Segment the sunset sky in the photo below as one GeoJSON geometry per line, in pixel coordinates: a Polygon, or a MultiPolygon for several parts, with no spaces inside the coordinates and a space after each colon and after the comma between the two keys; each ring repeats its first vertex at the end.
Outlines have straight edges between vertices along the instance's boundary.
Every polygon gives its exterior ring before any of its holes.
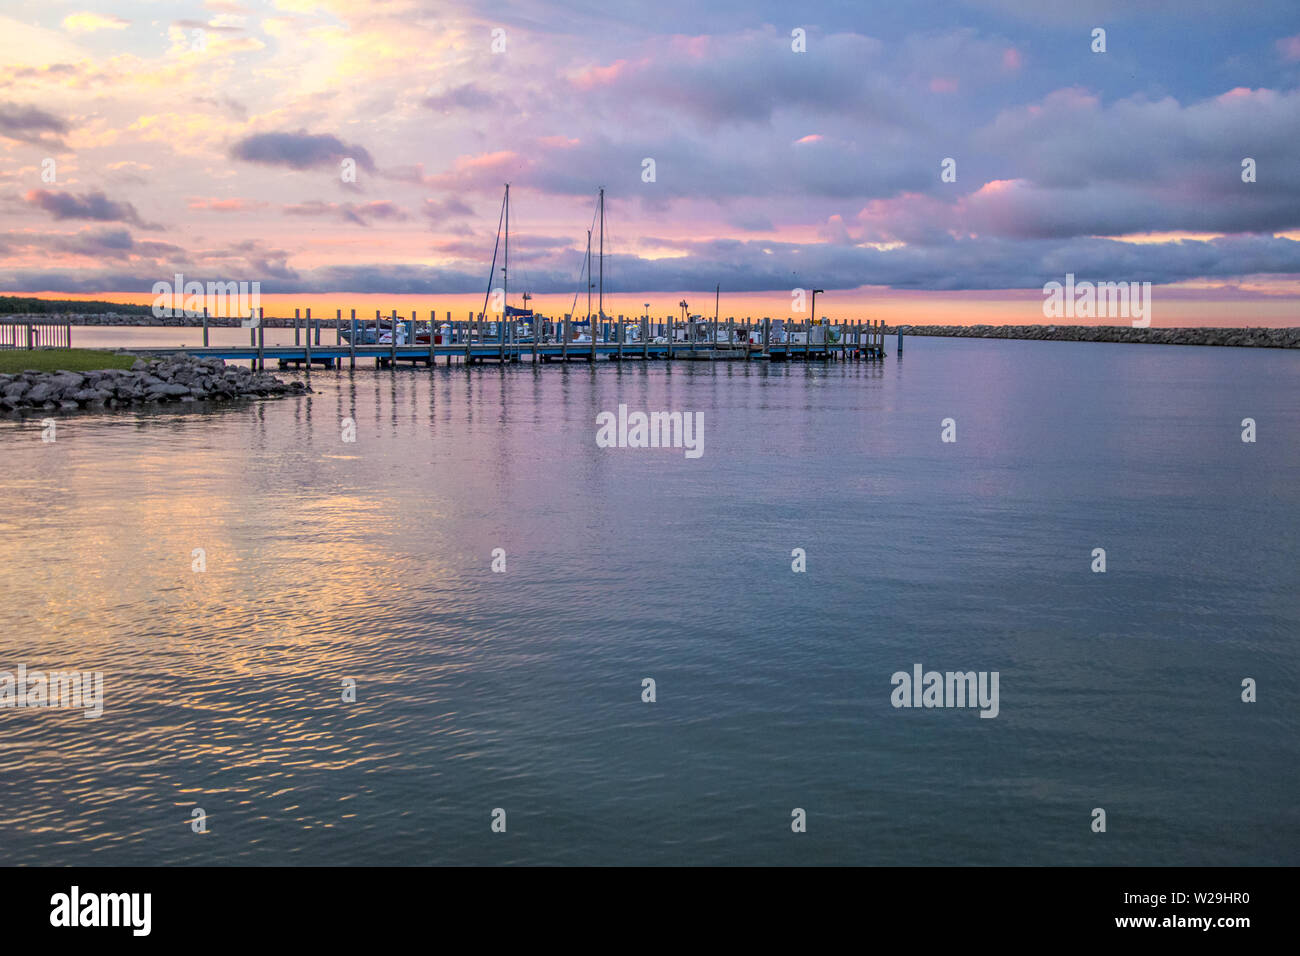
{"type": "Polygon", "coordinates": [[[365,0],[93,4],[9,1],[0,18],[0,291],[151,301],[151,286],[178,273],[203,281],[259,281],[267,300],[329,308],[415,300],[449,308],[482,303],[504,182],[512,183],[511,289],[564,312],[583,285],[578,275],[599,186],[607,188],[606,273],[609,312],[671,311],[683,295],[701,312],[721,284],[724,314],[787,314],[794,287],[827,289],[819,309],[898,322],[1041,322],[1042,285],[1067,273],[1096,281],[1149,281],[1156,285],[1153,324],[1300,325],[1300,18],[1293,0],[1248,3],[1002,0],[922,3],[654,2],[506,0],[495,4],[365,0]],[[1106,53],[1091,52],[1095,27],[1106,29],[1106,53]],[[955,159],[956,182],[941,181],[943,159],[955,159]],[[1255,160],[1257,182],[1242,182],[1244,158],[1255,160]],[[806,31],[806,53],[791,49],[794,29],[806,31]],[[654,160],[654,182],[643,182],[644,160],[654,160]],[[355,183],[340,173],[353,159],[355,183]]]}

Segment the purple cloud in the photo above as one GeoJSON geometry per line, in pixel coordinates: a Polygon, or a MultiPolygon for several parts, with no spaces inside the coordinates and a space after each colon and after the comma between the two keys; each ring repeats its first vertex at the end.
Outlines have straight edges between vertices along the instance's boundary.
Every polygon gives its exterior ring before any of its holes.
{"type": "Polygon", "coordinates": [[[46,190],[31,190],[24,197],[25,201],[49,213],[55,220],[87,220],[113,222],[126,222],[144,229],[161,230],[164,226],[144,222],[131,202],[110,200],[102,191],[92,191],[79,196],[69,192],[58,192],[46,190]]]}
{"type": "Polygon", "coordinates": [[[355,160],[358,166],[368,171],[374,171],[375,165],[369,152],[359,145],[350,145],[329,134],[309,134],[304,131],[294,133],[282,132],[254,134],[237,141],[231,148],[230,155],[234,158],[262,164],[287,166],[297,171],[337,164],[347,157],[355,160]]]}
{"type": "Polygon", "coordinates": [[[26,143],[59,146],[63,145],[60,135],[68,132],[69,128],[68,124],[57,116],[35,107],[22,105],[11,102],[0,102],[0,137],[26,143]]]}

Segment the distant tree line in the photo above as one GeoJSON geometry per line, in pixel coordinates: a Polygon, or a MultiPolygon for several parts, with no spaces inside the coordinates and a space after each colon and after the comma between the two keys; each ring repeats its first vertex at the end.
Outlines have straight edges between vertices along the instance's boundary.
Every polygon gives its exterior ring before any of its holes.
{"type": "Polygon", "coordinates": [[[137,315],[151,314],[151,306],[118,304],[100,301],[61,300],[14,296],[0,296],[0,314],[50,314],[65,313],[96,314],[113,313],[137,315]]]}

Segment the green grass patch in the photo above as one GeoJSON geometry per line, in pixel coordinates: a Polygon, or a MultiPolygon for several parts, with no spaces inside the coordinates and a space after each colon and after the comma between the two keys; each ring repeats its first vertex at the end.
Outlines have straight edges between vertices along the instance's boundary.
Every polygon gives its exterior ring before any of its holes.
{"type": "Polygon", "coordinates": [[[112,368],[129,369],[137,358],[133,355],[118,354],[110,350],[75,349],[0,349],[0,374],[14,374],[29,370],[48,372],[63,370],[81,372],[112,368]]]}

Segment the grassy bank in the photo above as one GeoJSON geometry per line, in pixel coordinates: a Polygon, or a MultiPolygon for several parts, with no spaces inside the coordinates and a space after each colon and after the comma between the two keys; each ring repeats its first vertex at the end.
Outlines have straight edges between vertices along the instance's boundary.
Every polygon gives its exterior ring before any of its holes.
{"type": "Polygon", "coordinates": [[[61,370],[80,372],[113,368],[130,369],[137,356],[117,354],[109,350],[75,349],[37,349],[33,350],[7,349],[0,350],[0,374],[14,374],[27,370],[50,372],[61,370]]]}
{"type": "Polygon", "coordinates": [[[68,300],[10,296],[0,296],[0,314],[50,314],[61,315],[70,313],[79,314],[103,314],[112,313],[145,316],[153,314],[150,306],[118,304],[102,301],[68,300]]]}

